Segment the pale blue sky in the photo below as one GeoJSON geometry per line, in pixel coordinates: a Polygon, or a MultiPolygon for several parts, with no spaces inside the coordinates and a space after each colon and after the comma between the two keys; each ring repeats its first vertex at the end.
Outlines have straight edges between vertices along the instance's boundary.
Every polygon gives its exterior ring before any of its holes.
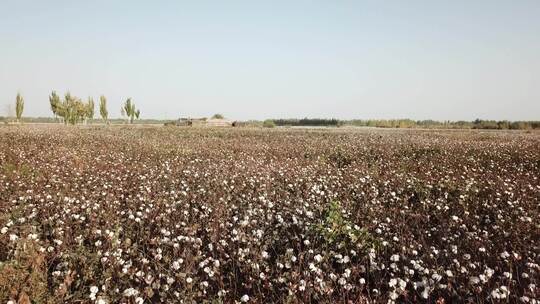
{"type": "Polygon", "coordinates": [[[218,111],[234,119],[259,119],[273,117],[400,118],[452,120],[480,118],[522,120],[540,119],[540,1],[262,1],[44,1],[0,0],[0,116],[19,90],[26,98],[26,116],[51,116],[47,97],[52,89],[62,93],[67,90],[80,97],[107,95],[111,116],[119,116],[121,100],[131,96],[146,118],[172,118],[180,116],[208,116],[218,111]]]}

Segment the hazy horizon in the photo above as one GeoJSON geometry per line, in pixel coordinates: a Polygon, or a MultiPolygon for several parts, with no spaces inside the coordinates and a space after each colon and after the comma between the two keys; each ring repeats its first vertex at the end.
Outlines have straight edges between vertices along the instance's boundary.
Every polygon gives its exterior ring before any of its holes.
{"type": "Polygon", "coordinates": [[[296,118],[311,117],[347,119],[386,119],[399,118],[449,120],[473,120],[477,118],[501,120],[540,120],[540,1],[451,1],[396,1],[286,2],[258,3],[247,1],[218,2],[202,1],[191,3],[176,1],[145,2],[141,1],[97,1],[89,2],[59,1],[0,1],[0,117],[13,102],[18,91],[26,98],[24,116],[52,116],[47,96],[54,90],[63,95],[67,90],[84,100],[91,95],[97,103],[101,93],[108,97],[110,117],[119,117],[121,103],[130,96],[141,111],[141,118],[167,119],[204,116],[220,113],[232,119],[296,118]]]}

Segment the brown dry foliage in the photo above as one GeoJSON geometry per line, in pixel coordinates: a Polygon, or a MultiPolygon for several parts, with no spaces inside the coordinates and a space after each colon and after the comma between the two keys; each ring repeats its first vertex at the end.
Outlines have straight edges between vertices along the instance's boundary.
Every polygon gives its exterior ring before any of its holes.
{"type": "Polygon", "coordinates": [[[14,259],[6,263],[0,264],[0,299],[8,299],[17,300],[18,303],[54,303],[52,298],[48,298],[47,278],[46,275],[47,273],[44,254],[38,252],[35,245],[30,242],[19,242],[16,255],[14,259]]]}

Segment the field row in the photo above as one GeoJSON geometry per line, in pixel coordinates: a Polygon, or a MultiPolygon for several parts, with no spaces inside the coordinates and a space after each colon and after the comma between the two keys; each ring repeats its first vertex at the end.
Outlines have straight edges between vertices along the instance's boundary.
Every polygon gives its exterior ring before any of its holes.
{"type": "Polygon", "coordinates": [[[29,299],[38,303],[71,302],[122,303],[178,302],[330,302],[334,303],[393,302],[489,302],[493,301],[528,302],[539,301],[540,259],[540,134],[520,132],[343,130],[300,130],[148,128],[77,128],[14,126],[0,128],[0,302],[29,299]]]}

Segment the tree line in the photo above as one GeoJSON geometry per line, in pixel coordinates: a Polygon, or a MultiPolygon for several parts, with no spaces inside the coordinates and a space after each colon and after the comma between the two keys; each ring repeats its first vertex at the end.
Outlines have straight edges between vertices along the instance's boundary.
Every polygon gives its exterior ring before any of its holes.
{"type": "Polygon", "coordinates": [[[335,119],[308,118],[304,118],[300,119],[273,119],[267,120],[267,125],[268,121],[272,121],[276,126],[338,126],[341,124],[339,120],[335,119]]]}
{"type": "Polygon", "coordinates": [[[477,119],[473,121],[446,121],[424,120],[398,119],[391,120],[356,120],[342,121],[342,124],[356,126],[370,127],[387,128],[413,128],[444,129],[486,129],[509,130],[517,130],[540,129],[540,121],[511,121],[503,120],[499,121],[493,120],[487,120],[477,119]]]}
{"type": "Polygon", "coordinates": [[[388,128],[422,128],[457,129],[480,129],[517,130],[540,129],[540,121],[514,121],[500,120],[502,121],[477,119],[473,121],[446,121],[424,120],[400,119],[373,119],[363,120],[359,119],[349,120],[327,119],[315,118],[304,118],[302,119],[270,119],[265,121],[268,125],[271,121],[275,126],[313,126],[328,127],[351,126],[367,127],[388,128]]]}
{"type": "MultiPolygon", "coordinates": [[[[86,102],[80,98],[72,95],[69,91],[65,93],[63,98],[55,91],[52,92],[49,96],[49,104],[55,120],[67,124],[74,125],[80,123],[86,123],[94,118],[95,112],[95,103],[93,97],[88,97],[86,102]]],[[[125,117],[127,122],[131,123],[140,118],[140,111],[130,97],[121,105],[121,113],[122,117],[125,117]]],[[[102,94],[99,99],[99,113],[104,123],[109,124],[109,114],[107,106],[107,98],[102,94]]],[[[24,99],[20,93],[17,93],[15,104],[15,110],[16,120],[19,124],[21,122],[24,109],[24,99]]]]}
{"type": "MultiPolygon", "coordinates": [[[[346,125],[353,126],[388,128],[438,128],[461,129],[480,129],[517,130],[540,129],[540,121],[509,121],[505,120],[499,121],[477,119],[473,121],[445,121],[400,119],[373,120],[375,119],[363,120],[358,119],[352,120],[325,119],[319,118],[303,118],[301,119],[268,119],[262,124],[267,127],[278,126],[322,126],[337,127],[346,125]]],[[[80,123],[86,123],[94,118],[95,104],[92,97],[88,97],[86,102],[68,92],[65,93],[63,99],[54,90],[49,97],[50,107],[56,121],[74,125],[80,123]]],[[[121,105],[121,115],[129,123],[133,123],[135,119],[140,119],[140,111],[130,97],[121,105]]],[[[107,98],[102,94],[99,99],[99,113],[104,123],[109,124],[107,102],[107,98]]],[[[24,97],[18,92],[15,102],[15,113],[17,122],[21,122],[22,116],[24,109],[24,97]]],[[[223,118],[222,114],[216,114],[212,118],[223,118]]]]}

